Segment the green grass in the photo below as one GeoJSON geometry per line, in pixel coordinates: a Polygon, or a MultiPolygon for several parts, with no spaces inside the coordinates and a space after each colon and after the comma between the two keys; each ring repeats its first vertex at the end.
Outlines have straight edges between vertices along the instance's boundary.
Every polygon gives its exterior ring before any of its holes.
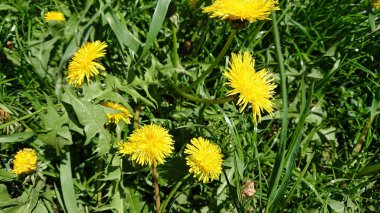
{"type": "Polygon", "coordinates": [[[151,0],[128,1],[118,0],[56,1],[4,0],[0,4],[0,109],[8,113],[10,117],[0,119],[0,212],[156,212],[152,172],[148,167],[143,167],[118,154],[115,145],[118,141],[125,141],[134,129],[134,124],[105,126],[105,110],[98,104],[106,100],[121,103],[133,112],[140,111],[138,125],[153,123],[158,124],[169,130],[175,141],[175,151],[165,164],[158,166],[159,182],[163,212],[378,212],[380,207],[379,158],[380,58],[380,11],[371,7],[370,1],[360,0],[281,0],[280,10],[271,16],[271,20],[254,22],[234,31],[228,22],[210,18],[201,12],[204,6],[211,4],[211,0],[199,0],[194,9],[187,1],[151,0]],[[229,89],[222,74],[228,65],[232,53],[245,50],[254,54],[256,70],[267,68],[273,75],[277,85],[275,98],[276,110],[272,118],[266,114],[260,124],[254,122],[250,108],[240,113],[235,98],[225,98],[229,89]],[[224,156],[223,171],[219,179],[205,185],[189,175],[183,150],[191,138],[201,136],[210,139],[219,145],[224,156]],[[108,74],[99,76],[81,89],[71,87],[66,82],[67,65],[77,48],[85,41],[104,40],[108,45],[106,57],[101,60],[108,74]],[[39,170],[29,175],[18,176],[11,173],[13,156],[23,147],[32,147],[38,152],[39,170]],[[66,23],[44,23],[43,13],[53,10],[64,12],[66,23]],[[254,181],[256,194],[243,200],[244,183],[254,181]]]}

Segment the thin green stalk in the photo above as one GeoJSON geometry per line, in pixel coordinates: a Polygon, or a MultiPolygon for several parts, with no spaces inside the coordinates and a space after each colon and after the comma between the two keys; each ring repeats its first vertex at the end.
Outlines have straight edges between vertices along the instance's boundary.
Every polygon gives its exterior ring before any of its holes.
{"type": "Polygon", "coordinates": [[[173,45],[172,43],[173,47],[172,52],[173,52],[172,57],[174,67],[179,67],[180,65],[179,57],[178,52],[177,35],[177,28],[174,22],[171,22],[172,33],[173,39],[172,38],[173,45]]]}
{"type": "Polygon", "coordinates": [[[255,157],[257,162],[259,177],[259,181],[258,185],[257,183],[255,184],[259,186],[259,205],[261,208],[262,204],[262,198],[263,184],[261,184],[262,182],[262,172],[260,158],[259,153],[257,147],[257,139],[258,125],[256,120],[255,119],[253,120],[254,124],[254,130],[253,137],[252,142],[253,140],[253,145],[255,152],[255,157]]]}
{"type": "MultiPolygon", "coordinates": [[[[125,199],[126,194],[125,193],[122,189],[124,188],[123,185],[124,181],[124,177],[122,169],[123,167],[123,160],[124,159],[120,158],[120,168],[119,166],[120,172],[120,181],[117,182],[116,186],[115,191],[120,191],[121,197],[121,199],[125,199]]],[[[124,202],[121,202],[119,210],[121,211],[119,212],[125,212],[124,208],[125,204],[124,202]]]]}
{"type": "Polygon", "coordinates": [[[239,204],[242,205],[242,196],[241,181],[238,169],[238,160],[239,158],[243,165],[244,163],[244,153],[238,148],[242,147],[240,138],[238,132],[235,127],[235,126],[232,125],[232,123],[224,111],[219,105],[218,107],[219,109],[223,115],[228,127],[229,127],[231,136],[234,136],[234,140],[231,140],[231,148],[232,152],[233,162],[234,167],[233,168],[235,177],[234,179],[235,183],[235,187],[234,192],[235,193],[239,204]]]}
{"type": "Polygon", "coordinates": [[[6,79],[2,81],[0,81],[0,85],[3,84],[5,84],[12,81],[17,80],[17,78],[13,78],[9,79],[6,79]]]}
{"type": "Polygon", "coordinates": [[[232,101],[236,99],[236,96],[229,96],[223,99],[217,99],[211,100],[213,99],[207,99],[199,98],[185,92],[179,88],[172,84],[173,89],[180,95],[185,98],[191,101],[208,104],[222,104],[227,102],[232,101]]]}
{"type": "Polygon", "coordinates": [[[282,172],[284,166],[285,152],[285,146],[287,137],[288,119],[288,103],[286,77],[284,64],[279,33],[277,18],[275,11],[272,11],[272,15],[273,31],[274,41],[276,49],[276,57],[278,62],[280,73],[280,81],[282,100],[283,107],[282,118],[281,136],[280,137],[279,151],[276,158],[272,175],[271,175],[269,187],[269,198],[268,205],[266,211],[267,212],[272,201],[275,196],[277,188],[282,172]]]}
{"type": "Polygon", "coordinates": [[[236,29],[232,29],[227,41],[224,46],[222,50],[214,61],[202,75],[194,82],[185,89],[185,91],[189,90],[189,89],[193,88],[197,85],[208,76],[219,63],[226,53],[231,44],[236,33],[236,29]]]}
{"type": "Polygon", "coordinates": [[[140,114],[143,109],[143,107],[144,106],[140,105],[136,108],[135,113],[135,114],[133,118],[133,128],[135,129],[139,129],[139,124],[140,114]]]}

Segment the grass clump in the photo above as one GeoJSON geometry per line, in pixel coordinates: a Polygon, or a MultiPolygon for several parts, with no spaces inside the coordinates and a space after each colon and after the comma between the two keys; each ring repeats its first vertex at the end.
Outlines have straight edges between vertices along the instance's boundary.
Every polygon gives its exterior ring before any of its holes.
{"type": "Polygon", "coordinates": [[[377,212],[380,205],[379,160],[379,65],[379,10],[374,2],[325,0],[305,1],[292,0],[266,1],[251,0],[245,7],[230,8],[237,3],[227,0],[205,1],[121,1],[6,1],[0,2],[0,66],[0,212],[263,212],[377,212]],[[16,168],[25,168],[19,163],[33,165],[23,172],[14,172],[16,168]],[[34,156],[18,155],[22,150],[33,150],[34,156]]]}

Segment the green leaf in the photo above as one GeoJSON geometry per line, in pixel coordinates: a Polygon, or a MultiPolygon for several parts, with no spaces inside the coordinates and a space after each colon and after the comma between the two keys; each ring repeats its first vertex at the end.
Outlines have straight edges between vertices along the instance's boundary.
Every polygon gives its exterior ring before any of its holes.
{"type": "MultiPolygon", "coordinates": [[[[155,105],[149,100],[143,96],[133,87],[135,83],[128,85],[126,83],[122,82],[116,77],[115,76],[107,75],[107,84],[112,85],[113,85],[114,88],[118,88],[119,90],[123,91],[129,95],[136,100],[140,100],[141,101],[148,106],[150,106],[154,108],[156,108],[156,105],[155,105]]],[[[138,86],[137,84],[136,86],[138,86]]]]}
{"type": "Polygon", "coordinates": [[[121,194],[119,190],[112,195],[112,199],[110,203],[107,205],[102,205],[102,206],[98,208],[94,208],[95,211],[104,212],[104,211],[113,210],[117,210],[114,212],[128,212],[126,211],[125,211],[125,207],[123,197],[122,199],[121,194]]]}
{"type": "Polygon", "coordinates": [[[336,212],[341,213],[346,212],[343,210],[345,210],[344,206],[345,207],[344,203],[336,200],[331,199],[328,201],[328,205],[336,212]]]}
{"type": "Polygon", "coordinates": [[[118,92],[115,92],[115,85],[113,81],[112,80],[110,81],[111,78],[117,79],[117,78],[113,76],[109,78],[112,75],[107,75],[106,83],[106,87],[104,90],[100,81],[96,81],[86,85],[83,85],[83,92],[84,98],[82,99],[87,101],[96,100],[101,100],[112,101],[118,103],[120,103],[125,106],[132,112],[132,109],[126,100],[125,96],[124,96],[118,92]]]}
{"type": "Polygon", "coordinates": [[[166,181],[170,183],[167,184],[173,184],[178,182],[184,178],[188,173],[188,169],[183,169],[188,167],[184,158],[176,157],[174,158],[170,158],[166,160],[165,164],[161,165],[157,167],[158,172],[161,179],[166,181]]]}
{"type": "Polygon", "coordinates": [[[63,101],[69,104],[71,104],[77,116],[80,123],[84,126],[84,130],[86,135],[86,140],[85,145],[89,143],[91,139],[92,139],[97,135],[99,135],[99,139],[97,145],[97,151],[99,155],[102,155],[109,152],[110,146],[111,137],[108,131],[103,127],[107,120],[106,115],[104,111],[100,105],[95,105],[89,102],[78,99],[71,90],[66,88],[64,93],[62,97],[63,101]]]}
{"type": "Polygon", "coordinates": [[[28,212],[29,207],[26,203],[25,205],[21,205],[9,208],[4,209],[3,208],[2,213],[21,213],[28,212]]]}
{"type": "Polygon", "coordinates": [[[124,24],[120,21],[121,17],[116,15],[113,11],[111,11],[104,14],[103,15],[107,21],[109,25],[115,34],[121,46],[123,46],[122,44],[126,45],[128,47],[133,51],[137,53],[140,46],[141,46],[141,42],[132,34],[124,24]]]}
{"type": "Polygon", "coordinates": [[[136,77],[133,82],[132,85],[133,85],[138,88],[140,88],[144,90],[146,95],[152,103],[153,101],[155,105],[156,108],[157,106],[157,102],[151,95],[149,91],[149,85],[146,81],[146,80],[144,81],[139,78],[136,77]]]}
{"type": "Polygon", "coordinates": [[[2,184],[0,184],[0,205],[8,201],[12,200],[8,193],[6,185],[2,184]]]}
{"type": "Polygon", "coordinates": [[[72,56],[76,51],[78,49],[78,45],[80,42],[80,37],[76,37],[74,36],[71,40],[67,47],[66,48],[64,53],[61,58],[61,60],[59,64],[59,70],[62,70],[63,67],[66,63],[72,56]]]}
{"type": "Polygon", "coordinates": [[[143,202],[141,202],[141,195],[135,190],[131,188],[128,187],[124,188],[123,186],[125,194],[126,198],[125,198],[127,202],[127,206],[126,206],[129,211],[127,212],[142,212],[144,205],[143,207],[143,202]]]}
{"type": "Polygon", "coordinates": [[[71,134],[67,125],[69,120],[66,112],[63,112],[62,115],[59,114],[55,106],[49,97],[45,93],[45,98],[47,102],[46,113],[41,116],[41,119],[46,129],[46,133],[41,133],[38,135],[38,139],[45,143],[50,145],[58,149],[62,149],[63,146],[72,144],[71,134]]]}
{"type": "Polygon", "coordinates": [[[60,166],[60,181],[62,189],[62,192],[63,198],[67,212],[74,213],[75,213],[79,212],[78,207],[76,201],[76,196],[74,188],[74,184],[72,179],[71,158],[69,149],[66,146],[63,150],[64,154],[63,152],[64,159],[62,159],[60,166]]]}
{"type": "Polygon", "coordinates": [[[3,169],[0,169],[0,181],[12,181],[16,179],[17,177],[17,175],[7,171],[3,169]]]}
{"type": "Polygon", "coordinates": [[[41,42],[29,49],[30,53],[29,55],[25,55],[25,57],[30,64],[31,64],[34,69],[35,73],[41,78],[50,77],[49,75],[48,77],[48,64],[50,60],[50,56],[53,49],[54,44],[58,41],[58,38],[54,38],[52,39],[47,41],[41,42]]]}
{"type": "Polygon", "coordinates": [[[36,206],[33,210],[32,213],[48,213],[48,211],[43,202],[41,201],[39,201],[36,206]]]}
{"type": "Polygon", "coordinates": [[[32,210],[34,210],[37,205],[38,203],[40,193],[43,189],[45,187],[45,183],[41,180],[37,182],[36,187],[35,185],[33,189],[32,187],[31,193],[29,195],[27,204],[30,210],[34,209],[32,210]]]}
{"type": "Polygon", "coordinates": [[[0,11],[3,10],[10,12],[10,11],[17,12],[18,10],[16,8],[4,3],[0,4],[0,11]]]}
{"type": "Polygon", "coordinates": [[[122,173],[119,167],[116,167],[118,168],[112,170],[112,171],[107,172],[106,176],[103,178],[99,179],[97,179],[102,181],[115,180],[120,179],[122,173]]]}
{"type": "Polygon", "coordinates": [[[141,55],[138,61],[141,61],[146,55],[153,44],[158,34],[165,19],[168,8],[171,1],[172,0],[158,0],[158,3],[156,7],[155,11],[153,15],[151,24],[147,35],[147,39],[141,55]]]}
{"type": "Polygon", "coordinates": [[[371,164],[373,165],[366,166],[361,169],[360,168],[359,174],[364,175],[374,172],[379,172],[380,170],[380,163],[375,163],[377,164],[371,164]]]}
{"type": "Polygon", "coordinates": [[[7,143],[22,142],[34,136],[36,134],[33,132],[25,132],[21,133],[16,133],[16,134],[0,136],[0,143],[7,143]]]}

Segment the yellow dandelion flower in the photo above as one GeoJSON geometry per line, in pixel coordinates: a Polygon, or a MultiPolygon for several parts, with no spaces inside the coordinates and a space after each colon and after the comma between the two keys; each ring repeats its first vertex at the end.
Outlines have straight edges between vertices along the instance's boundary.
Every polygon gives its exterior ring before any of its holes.
{"type": "Polygon", "coordinates": [[[65,20],[64,14],[60,12],[55,11],[51,11],[46,13],[45,12],[44,18],[45,22],[52,21],[59,21],[64,22],[65,20]]]}
{"type": "Polygon", "coordinates": [[[253,22],[259,20],[266,20],[270,14],[271,10],[279,10],[279,7],[275,6],[279,3],[275,0],[216,0],[213,4],[207,7],[203,8],[203,13],[209,13],[211,18],[217,17],[222,19],[231,20],[229,21],[237,20],[253,22]]]}
{"type": "Polygon", "coordinates": [[[10,172],[17,174],[29,173],[35,170],[36,170],[37,164],[37,158],[36,153],[34,149],[26,148],[25,149],[18,151],[14,158],[13,163],[13,170],[10,172]]]}
{"type": "Polygon", "coordinates": [[[174,148],[172,137],[165,128],[154,124],[145,125],[139,129],[133,131],[133,132],[128,139],[128,142],[122,143],[119,147],[119,153],[124,155],[128,154],[131,155],[132,160],[136,162],[141,165],[157,166],[158,165],[164,163],[164,159],[172,153],[174,148]]]}
{"type": "Polygon", "coordinates": [[[91,77],[99,75],[99,70],[104,71],[105,69],[104,67],[97,59],[104,57],[106,53],[105,49],[108,45],[104,42],[96,41],[94,42],[89,42],[85,43],[82,47],[77,50],[68,66],[68,73],[67,78],[70,85],[76,86],[80,86],[83,84],[85,77],[88,82],[91,77]]]}
{"type": "Polygon", "coordinates": [[[380,0],[375,0],[372,2],[372,6],[376,9],[380,8],[380,0]]]}
{"type": "Polygon", "coordinates": [[[122,105],[116,103],[110,102],[103,102],[102,105],[109,108],[120,111],[120,112],[115,114],[111,113],[107,113],[108,123],[113,123],[118,124],[120,120],[123,120],[126,124],[130,124],[131,122],[131,118],[132,116],[128,109],[122,105]]]}
{"type": "Polygon", "coordinates": [[[186,156],[187,165],[190,167],[189,172],[194,174],[194,177],[198,177],[198,181],[203,181],[203,184],[219,178],[222,170],[222,162],[223,162],[222,158],[223,156],[220,149],[217,145],[206,139],[200,137],[198,138],[193,138],[190,142],[192,143],[186,145],[185,153],[190,155],[186,156]]]}
{"type": "Polygon", "coordinates": [[[248,103],[252,104],[253,110],[253,114],[255,121],[258,116],[258,122],[261,122],[261,111],[267,111],[271,116],[274,110],[274,105],[271,99],[273,98],[274,92],[276,85],[272,83],[273,79],[266,69],[256,72],[254,68],[255,61],[247,50],[244,54],[232,54],[232,59],[230,64],[231,68],[227,68],[228,72],[224,72],[223,75],[231,82],[225,83],[233,88],[232,90],[228,92],[228,95],[232,95],[239,94],[239,99],[237,104],[242,105],[240,111],[241,112],[245,109],[248,103]]]}

